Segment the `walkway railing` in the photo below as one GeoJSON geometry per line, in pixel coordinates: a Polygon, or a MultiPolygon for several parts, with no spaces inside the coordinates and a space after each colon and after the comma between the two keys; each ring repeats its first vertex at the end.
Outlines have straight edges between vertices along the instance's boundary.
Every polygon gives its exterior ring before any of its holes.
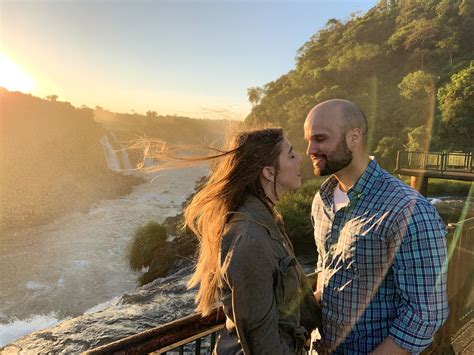
{"type": "Polygon", "coordinates": [[[84,353],[89,355],[104,354],[145,354],[149,353],[164,354],[172,350],[177,354],[191,354],[189,353],[201,354],[204,349],[204,347],[209,350],[204,352],[210,354],[215,345],[216,333],[224,328],[225,320],[225,316],[221,308],[215,308],[209,316],[203,317],[198,314],[194,314],[131,336],[119,340],[96,348],[84,353]]]}
{"type": "MultiPolygon", "coordinates": [[[[88,351],[84,353],[89,355],[108,354],[145,354],[149,353],[162,354],[211,354],[214,347],[218,332],[224,328],[225,322],[225,316],[221,307],[214,309],[209,316],[203,317],[197,313],[131,336],[115,341],[88,351]]],[[[316,273],[306,275],[310,284],[314,285],[316,281],[316,273]]]]}
{"type": "Polygon", "coordinates": [[[398,151],[397,156],[397,163],[396,170],[405,169],[418,169],[435,170],[441,172],[449,171],[458,172],[474,172],[473,156],[474,156],[473,152],[461,153],[449,153],[427,152],[398,151]]]}

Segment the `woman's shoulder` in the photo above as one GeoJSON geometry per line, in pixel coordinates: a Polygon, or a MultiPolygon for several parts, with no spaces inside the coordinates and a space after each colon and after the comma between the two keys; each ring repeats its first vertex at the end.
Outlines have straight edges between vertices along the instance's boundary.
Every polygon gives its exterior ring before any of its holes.
{"type": "Polygon", "coordinates": [[[251,219],[249,219],[238,215],[232,216],[225,226],[222,241],[222,245],[245,247],[257,246],[268,243],[268,230],[262,225],[257,223],[251,219]]]}

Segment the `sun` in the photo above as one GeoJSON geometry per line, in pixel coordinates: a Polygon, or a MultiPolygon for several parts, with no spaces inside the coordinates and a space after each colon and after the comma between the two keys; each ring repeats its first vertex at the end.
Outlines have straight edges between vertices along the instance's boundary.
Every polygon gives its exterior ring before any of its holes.
{"type": "Polygon", "coordinates": [[[3,87],[11,91],[20,91],[26,93],[30,93],[34,87],[34,83],[31,77],[28,75],[18,66],[12,61],[0,52],[0,87],[3,87]]]}

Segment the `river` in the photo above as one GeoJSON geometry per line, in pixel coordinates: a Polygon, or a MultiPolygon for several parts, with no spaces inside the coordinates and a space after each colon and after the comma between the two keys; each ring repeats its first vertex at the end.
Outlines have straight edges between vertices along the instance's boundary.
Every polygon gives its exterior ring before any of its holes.
{"type": "Polygon", "coordinates": [[[103,201],[94,206],[86,213],[76,213],[57,219],[52,223],[15,233],[3,235],[0,247],[0,347],[20,336],[36,330],[51,326],[62,320],[79,315],[90,309],[98,310],[105,307],[116,298],[136,287],[137,274],[129,270],[125,257],[127,246],[137,227],[151,220],[162,222],[166,217],[175,215],[181,210],[181,205],[189,194],[193,192],[196,180],[207,173],[207,168],[203,167],[170,170],[152,175],[147,175],[146,182],[135,187],[132,193],[124,197],[103,201]]]}

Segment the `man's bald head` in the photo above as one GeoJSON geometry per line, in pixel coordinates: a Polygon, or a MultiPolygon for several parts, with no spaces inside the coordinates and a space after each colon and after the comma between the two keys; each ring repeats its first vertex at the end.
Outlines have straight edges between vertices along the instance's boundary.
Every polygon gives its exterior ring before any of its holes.
{"type": "Polygon", "coordinates": [[[363,134],[364,144],[365,146],[367,142],[368,130],[368,125],[366,117],[363,111],[353,103],[347,100],[339,99],[331,99],[314,106],[308,114],[308,119],[317,115],[324,118],[329,119],[339,118],[341,125],[341,133],[344,134],[351,129],[355,128],[359,128],[363,134]]]}

